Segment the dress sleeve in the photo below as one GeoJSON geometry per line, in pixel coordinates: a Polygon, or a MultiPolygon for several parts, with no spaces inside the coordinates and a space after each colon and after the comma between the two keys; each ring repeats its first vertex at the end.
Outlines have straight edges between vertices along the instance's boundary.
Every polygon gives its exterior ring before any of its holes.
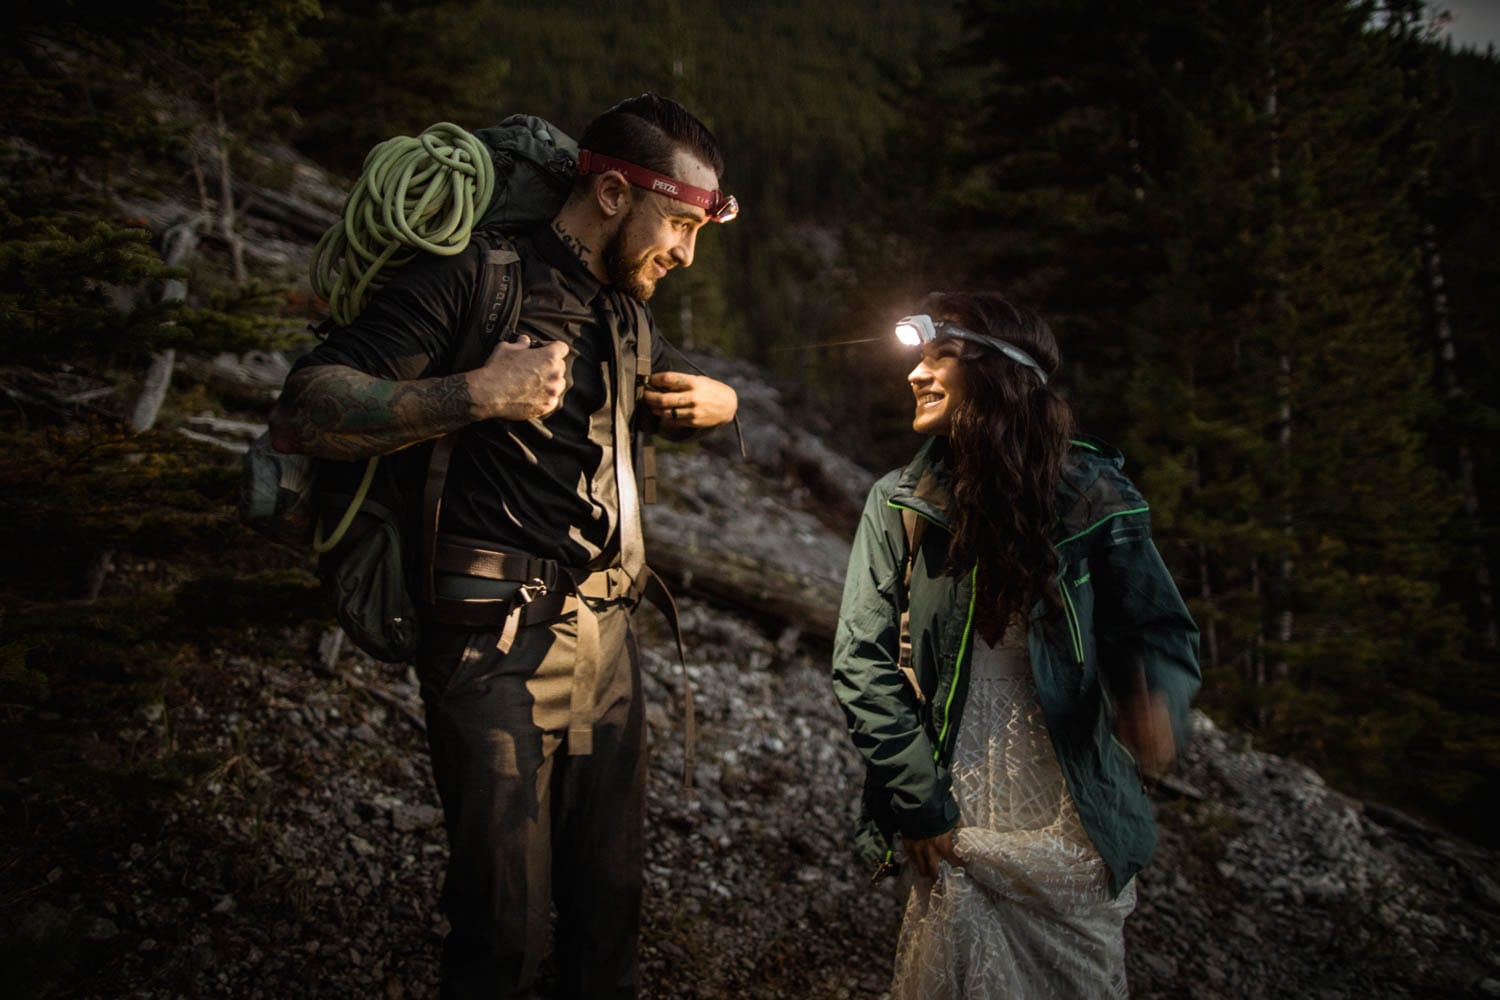
{"type": "Polygon", "coordinates": [[[878,482],[869,494],[852,547],[835,638],[832,668],[833,688],[845,715],[851,737],[877,784],[888,792],[890,812],[904,837],[929,838],[953,829],[958,815],[948,777],[934,761],[932,744],[911,688],[899,668],[899,616],[904,597],[901,592],[905,552],[905,535],[898,512],[887,504],[895,472],[878,482]]]}

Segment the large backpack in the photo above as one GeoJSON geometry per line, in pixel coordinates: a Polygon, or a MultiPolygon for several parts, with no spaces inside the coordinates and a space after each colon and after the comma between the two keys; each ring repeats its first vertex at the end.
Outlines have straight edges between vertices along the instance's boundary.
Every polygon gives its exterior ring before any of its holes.
{"type": "MultiPolygon", "coordinates": [[[[436,124],[417,137],[396,137],[373,148],[340,216],[315,248],[311,270],[313,289],[330,303],[331,313],[317,331],[352,322],[370,295],[387,281],[394,270],[420,253],[459,254],[477,237],[485,243],[486,260],[448,371],[466,371],[483,363],[501,335],[514,330],[520,303],[520,267],[506,236],[528,230],[552,218],[566,197],[574,175],[578,147],[568,136],[538,117],[517,115],[472,135],[448,123],[436,124]]],[[[266,433],[252,443],[243,464],[238,506],[243,522],[276,541],[319,553],[319,574],[333,590],[337,618],[354,644],[379,659],[401,663],[413,657],[420,639],[412,590],[432,568],[423,565],[429,523],[435,527],[447,457],[457,435],[379,459],[343,462],[275,452],[266,433]],[[414,530],[419,510],[422,540],[414,530]]],[[[649,372],[649,344],[644,361],[638,385],[649,372]]]]}

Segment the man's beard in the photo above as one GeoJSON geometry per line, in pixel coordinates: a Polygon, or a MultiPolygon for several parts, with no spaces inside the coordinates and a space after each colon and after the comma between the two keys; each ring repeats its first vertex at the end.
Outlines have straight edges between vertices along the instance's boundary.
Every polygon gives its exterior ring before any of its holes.
{"type": "Polygon", "coordinates": [[[625,242],[631,219],[628,213],[603,248],[601,259],[610,285],[642,302],[648,301],[654,293],[657,281],[649,272],[653,265],[649,252],[632,259],[625,257],[625,242]]]}

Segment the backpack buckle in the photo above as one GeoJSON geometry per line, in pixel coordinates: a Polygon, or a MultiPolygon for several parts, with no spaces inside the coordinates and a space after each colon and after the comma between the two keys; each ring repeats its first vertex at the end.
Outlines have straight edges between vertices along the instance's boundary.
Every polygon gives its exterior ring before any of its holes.
{"type": "Polygon", "coordinates": [[[516,592],[496,643],[496,649],[503,655],[507,655],[514,643],[523,615],[525,607],[548,593],[548,587],[540,577],[534,577],[521,585],[516,592]]]}
{"type": "Polygon", "coordinates": [[[549,589],[545,581],[537,576],[519,586],[515,596],[516,601],[523,606],[529,604],[548,593],[549,589]]]}

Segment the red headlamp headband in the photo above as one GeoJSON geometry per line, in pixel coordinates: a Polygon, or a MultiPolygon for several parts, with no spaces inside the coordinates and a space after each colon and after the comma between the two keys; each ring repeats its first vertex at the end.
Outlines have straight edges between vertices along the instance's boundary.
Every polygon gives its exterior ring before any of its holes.
{"type": "Polygon", "coordinates": [[[581,175],[618,171],[633,185],[703,209],[707,213],[708,221],[726,223],[737,217],[740,208],[734,196],[689,185],[668,176],[620,159],[599,154],[583,149],[578,152],[577,173],[581,175]]]}

